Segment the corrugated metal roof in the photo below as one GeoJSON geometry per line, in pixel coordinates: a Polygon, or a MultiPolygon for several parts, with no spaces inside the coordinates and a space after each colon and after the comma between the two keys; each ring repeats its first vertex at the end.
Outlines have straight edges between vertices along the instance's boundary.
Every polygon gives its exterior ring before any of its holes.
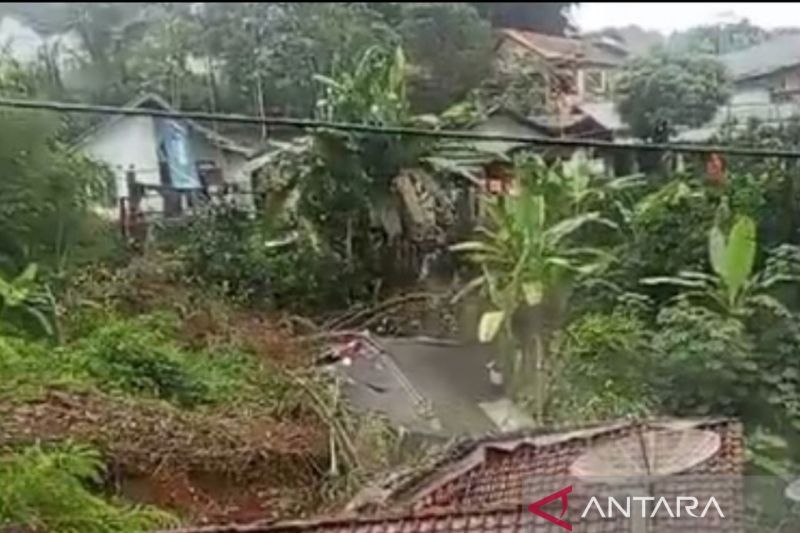
{"type": "Polygon", "coordinates": [[[800,34],[786,34],[775,37],[765,43],[719,57],[735,80],[740,80],[762,76],[789,67],[800,64],[800,34]]]}

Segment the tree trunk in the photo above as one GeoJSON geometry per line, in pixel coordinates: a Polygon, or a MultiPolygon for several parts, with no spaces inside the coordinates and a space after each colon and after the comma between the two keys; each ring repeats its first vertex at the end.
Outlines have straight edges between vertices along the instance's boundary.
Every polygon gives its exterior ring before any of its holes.
{"type": "MultiPolygon", "coordinates": [[[[512,366],[509,374],[512,396],[518,397],[527,390],[533,394],[535,419],[538,425],[544,424],[548,397],[547,391],[549,379],[550,346],[556,332],[561,328],[565,313],[569,290],[564,288],[550,290],[545,296],[541,304],[534,307],[526,307],[518,311],[514,319],[514,337],[520,341],[522,353],[522,361],[512,366]]],[[[514,361],[516,361],[516,352],[514,352],[514,361]]]]}

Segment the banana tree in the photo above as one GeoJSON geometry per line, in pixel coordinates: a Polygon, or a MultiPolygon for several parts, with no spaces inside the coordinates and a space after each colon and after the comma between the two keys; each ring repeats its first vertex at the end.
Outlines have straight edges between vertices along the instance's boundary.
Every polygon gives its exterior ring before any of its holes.
{"type": "Polygon", "coordinates": [[[754,273],[756,251],[757,247],[755,222],[750,217],[742,216],[735,221],[727,237],[716,224],[709,233],[708,248],[712,273],[684,271],[673,277],[652,277],[641,280],[641,284],[650,285],[668,284],[684,289],[677,297],[688,299],[728,316],[741,319],[747,317],[757,307],[766,308],[779,315],[789,314],[781,302],[767,293],[779,283],[798,280],[797,275],[783,271],[768,262],[767,268],[754,273]]]}
{"type": "Polygon", "coordinates": [[[533,391],[538,422],[542,422],[544,414],[547,354],[549,341],[563,314],[571,284],[576,278],[596,273],[610,262],[611,256],[602,249],[580,246],[575,238],[579,230],[592,223],[614,228],[614,224],[594,211],[563,218],[558,217],[544,195],[533,192],[522,182],[517,195],[494,200],[487,206],[488,222],[477,229],[477,239],[452,246],[452,251],[467,253],[469,260],[479,266],[482,273],[465,286],[456,298],[481,287],[488,297],[493,309],[484,313],[480,320],[478,335],[481,342],[491,342],[502,330],[519,345],[506,368],[506,373],[512,377],[511,392],[519,396],[533,369],[533,391]]]}
{"type": "Polygon", "coordinates": [[[0,273],[0,331],[9,327],[13,330],[17,323],[32,320],[36,323],[38,329],[46,335],[59,337],[53,323],[47,315],[55,316],[55,302],[49,290],[43,287],[36,281],[37,271],[37,266],[31,262],[22,273],[11,279],[5,279],[0,273]]]}

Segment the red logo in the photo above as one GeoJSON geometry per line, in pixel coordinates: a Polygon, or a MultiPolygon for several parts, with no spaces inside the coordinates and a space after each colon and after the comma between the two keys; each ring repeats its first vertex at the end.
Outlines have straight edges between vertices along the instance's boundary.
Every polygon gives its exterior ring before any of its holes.
{"type": "Polygon", "coordinates": [[[569,523],[542,510],[542,507],[556,500],[560,500],[562,505],[562,509],[559,516],[563,517],[568,508],[568,496],[572,491],[573,487],[569,486],[544,498],[530,504],[528,510],[535,515],[540,517],[569,531],[572,531],[572,525],[569,523]]]}

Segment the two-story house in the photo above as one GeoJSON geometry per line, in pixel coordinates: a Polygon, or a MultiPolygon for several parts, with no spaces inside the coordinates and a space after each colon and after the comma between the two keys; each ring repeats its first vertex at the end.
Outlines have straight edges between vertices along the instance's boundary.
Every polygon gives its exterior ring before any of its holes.
{"type": "Polygon", "coordinates": [[[613,89],[614,75],[628,56],[628,52],[618,41],[608,38],[584,39],[555,36],[515,29],[498,30],[495,46],[495,69],[518,68],[522,65],[539,67],[546,80],[548,98],[561,97],[564,105],[569,106],[589,101],[600,101],[609,99],[613,89]]]}

